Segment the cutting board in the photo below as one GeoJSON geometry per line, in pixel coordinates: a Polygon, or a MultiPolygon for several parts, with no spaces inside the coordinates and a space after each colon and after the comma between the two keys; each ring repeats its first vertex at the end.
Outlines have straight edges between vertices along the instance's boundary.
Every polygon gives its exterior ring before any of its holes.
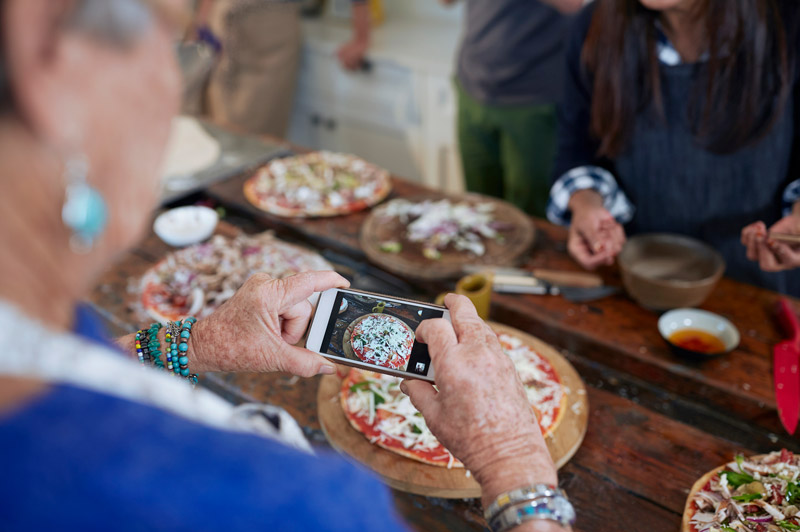
{"type": "MultiPolygon", "coordinates": [[[[399,490],[425,496],[448,498],[478,498],[481,493],[480,487],[465,469],[449,469],[425,464],[403,457],[372,444],[360,433],[351,427],[342,410],[339,395],[342,379],[336,375],[323,377],[318,392],[318,414],[323,431],[332,446],[374,471],[390,486],[399,490]]],[[[568,389],[567,406],[562,422],[553,433],[546,438],[548,449],[557,467],[563,466],[575,453],[583,440],[587,428],[589,407],[584,385],[575,369],[556,349],[534,337],[510,327],[495,323],[490,323],[495,332],[511,334],[521,339],[552,364],[568,389]]]]}
{"type": "MultiPolygon", "coordinates": [[[[395,218],[380,217],[380,208],[373,210],[363,224],[360,233],[360,245],[369,260],[389,271],[399,275],[424,280],[436,280],[456,278],[463,275],[462,268],[466,265],[495,265],[514,266],[519,264],[533,245],[535,238],[535,229],[531,218],[512,205],[502,200],[476,194],[465,194],[454,196],[445,196],[453,202],[494,203],[494,219],[509,226],[509,230],[502,231],[503,243],[490,239],[483,239],[486,249],[484,255],[478,256],[466,251],[457,251],[450,246],[442,252],[441,259],[433,260],[423,257],[421,244],[409,242],[404,236],[406,232],[406,224],[395,218]],[[381,244],[387,241],[400,241],[403,249],[397,253],[381,252],[381,244]]],[[[428,195],[407,198],[411,201],[439,200],[444,198],[440,193],[432,192],[428,195]]]]}

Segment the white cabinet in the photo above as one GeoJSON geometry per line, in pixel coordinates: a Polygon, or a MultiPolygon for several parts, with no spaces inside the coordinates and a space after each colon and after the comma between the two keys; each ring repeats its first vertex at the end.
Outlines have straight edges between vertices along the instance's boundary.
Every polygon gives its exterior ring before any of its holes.
{"type": "Polygon", "coordinates": [[[289,141],[315,149],[323,149],[353,153],[386,168],[396,175],[420,181],[434,187],[458,190],[464,188],[455,155],[455,117],[452,88],[447,77],[432,76],[390,60],[373,60],[369,71],[353,73],[342,70],[333,53],[305,46],[301,64],[296,101],[290,125],[289,141]]]}

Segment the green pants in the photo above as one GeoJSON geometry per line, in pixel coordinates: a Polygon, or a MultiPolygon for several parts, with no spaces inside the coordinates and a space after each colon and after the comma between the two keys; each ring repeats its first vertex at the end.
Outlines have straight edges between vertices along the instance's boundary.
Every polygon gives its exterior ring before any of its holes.
{"type": "Polygon", "coordinates": [[[556,146],[555,133],[556,123],[555,106],[550,104],[523,106],[492,106],[481,103],[471,97],[456,83],[458,95],[458,134],[462,164],[468,190],[505,199],[532,215],[544,217],[550,189],[552,165],[556,146]]]}

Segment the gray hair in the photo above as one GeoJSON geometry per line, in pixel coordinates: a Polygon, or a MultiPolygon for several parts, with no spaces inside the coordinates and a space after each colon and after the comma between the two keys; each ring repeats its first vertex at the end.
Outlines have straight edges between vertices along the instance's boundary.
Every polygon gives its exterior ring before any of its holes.
{"type": "MultiPolygon", "coordinates": [[[[119,46],[128,46],[133,44],[139,36],[145,32],[151,24],[153,17],[150,10],[143,0],[78,0],[72,12],[67,20],[67,27],[85,34],[93,38],[119,46]]],[[[2,49],[0,49],[0,112],[6,111],[13,107],[12,97],[2,49]]]]}

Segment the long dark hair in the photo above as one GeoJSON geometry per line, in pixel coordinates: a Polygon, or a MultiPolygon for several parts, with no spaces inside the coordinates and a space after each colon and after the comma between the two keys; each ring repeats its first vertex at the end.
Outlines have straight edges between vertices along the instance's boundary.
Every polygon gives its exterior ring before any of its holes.
{"type": "MultiPolygon", "coordinates": [[[[730,153],[762,138],[770,129],[783,111],[791,90],[793,71],[790,61],[786,29],[782,17],[786,15],[775,0],[701,0],[697,15],[705,20],[708,61],[699,71],[688,110],[694,136],[702,146],[715,153],[730,153]]],[[[597,0],[582,52],[582,60],[593,80],[593,92],[590,129],[600,142],[598,155],[613,157],[622,152],[630,135],[636,114],[652,108],[664,119],[658,59],[656,55],[658,11],[647,9],[637,0],[597,0]]]]}

